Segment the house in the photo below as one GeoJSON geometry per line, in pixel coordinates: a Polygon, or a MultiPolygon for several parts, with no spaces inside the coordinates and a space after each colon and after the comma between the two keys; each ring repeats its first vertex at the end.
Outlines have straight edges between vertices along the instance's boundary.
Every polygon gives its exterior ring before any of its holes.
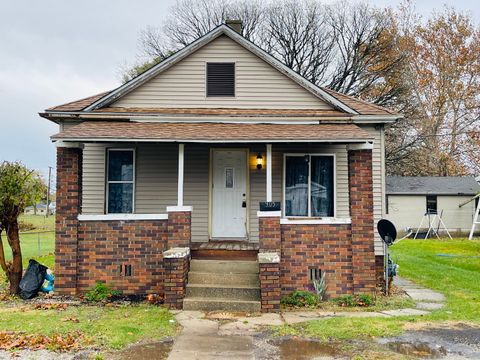
{"type": "Polygon", "coordinates": [[[376,268],[381,275],[384,249],[373,228],[384,213],[384,126],[397,120],[400,114],[312,84],[225,24],[216,28],[144,73],[114,90],[45,110],[40,116],[59,124],[60,132],[52,137],[57,147],[56,291],[63,294],[77,294],[86,291],[98,280],[106,282],[127,294],[164,293],[167,305],[178,308],[219,309],[278,311],[281,294],[310,286],[315,278],[325,272],[330,296],[375,292],[376,268]]]}
{"type": "MultiPolygon", "coordinates": [[[[29,206],[25,208],[24,213],[26,215],[46,215],[47,211],[47,205],[44,203],[39,203],[35,206],[29,206]]],[[[52,203],[49,206],[49,214],[55,214],[55,205],[56,204],[52,203]]]]}
{"type": "Polygon", "coordinates": [[[412,229],[418,228],[423,217],[427,212],[439,214],[449,232],[467,232],[471,230],[473,220],[478,200],[464,204],[480,191],[480,186],[474,177],[413,177],[389,176],[386,180],[386,217],[394,223],[399,230],[412,229]]]}

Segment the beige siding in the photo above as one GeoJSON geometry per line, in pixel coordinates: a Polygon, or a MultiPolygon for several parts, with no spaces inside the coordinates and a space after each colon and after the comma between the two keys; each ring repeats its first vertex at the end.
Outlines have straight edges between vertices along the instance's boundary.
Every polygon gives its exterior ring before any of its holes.
{"type": "MultiPolygon", "coordinates": [[[[166,206],[177,205],[177,144],[122,144],[117,146],[136,148],[136,170],[135,213],[165,213],[166,206]]],[[[192,221],[192,241],[208,241],[209,191],[209,168],[210,149],[209,145],[195,144],[185,144],[185,166],[184,205],[193,206],[192,221]]],[[[274,144],[272,157],[273,177],[273,201],[282,201],[283,167],[283,153],[327,153],[336,155],[336,217],[349,217],[348,178],[348,167],[346,145],[311,145],[306,152],[304,145],[284,145],[274,144]]],[[[107,144],[86,144],[84,150],[83,173],[83,189],[82,210],[83,214],[103,214],[105,199],[105,157],[107,144]]],[[[265,159],[265,145],[260,144],[249,147],[250,190],[249,235],[250,241],[258,241],[258,214],[259,202],[266,200],[266,178],[265,169],[256,170],[256,156],[260,151],[265,159]]]]}
{"type": "Polygon", "coordinates": [[[175,144],[166,144],[162,145],[152,144],[144,144],[136,146],[136,175],[135,198],[135,213],[164,213],[167,206],[177,205],[177,186],[178,170],[177,166],[178,152],[178,146],[175,144]]]}
{"type": "Polygon", "coordinates": [[[372,170],[373,190],[374,212],[374,223],[375,245],[375,253],[379,255],[383,254],[383,242],[379,236],[376,227],[377,222],[384,217],[385,187],[385,173],[384,150],[384,144],[383,129],[376,129],[374,125],[367,126],[362,126],[362,128],[374,136],[374,144],[372,152],[372,170]]]}
{"type": "MultiPolygon", "coordinates": [[[[426,195],[388,195],[388,213],[387,217],[396,225],[399,230],[403,230],[408,227],[417,229],[426,210],[426,195]]],[[[439,213],[442,213],[442,219],[449,231],[459,231],[468,232],[471,228],[475,210],[475,203],[472,202],[460,208],[457,206],[461,203],[471,198],[470,196],[437,196],[437,208],[439,213]]],[[[428,224],[426,220],[421,228],[427,228],[428,224]]]]}
{"type": "Polygon", "coordinates": [[[218,107],[243,108],[304,108],[327,109],[331,107],[286,76],[276,70],[268,64],[226,36],[221,36],[117,101],[111,106],[118,107],[218,107]],[[236,79],[236,98],[209,97],[205,97],[205,76],[206,62],[235,62],[236,79]]]}
{"type": "Polygon", "coordinates": [[[447,228],[452,231],[464,231],[462,232],[470,231],[475,213],[475,200],[459,208],[458,205],[470,199],[472,196],[437,196],[437,203],[438,211],[442,212],[442,218],[447,228]]]}
{"type": "Polygon", "coordinates": [[[426,210],[426,201],[425,196],[420,195],[416,196],[400,196],[388,195],[388,213],[386,216],[389,220],[393,222],[398,231],[403,231],[407,228],[417,228],[426,210]]]}
{"type": "Polygon", "coordinates": [[[83,159],[82,198],[82,214],[104,214],[105,194],[105,145],[101,144],[85,144],[83,151],[83,159]]]}

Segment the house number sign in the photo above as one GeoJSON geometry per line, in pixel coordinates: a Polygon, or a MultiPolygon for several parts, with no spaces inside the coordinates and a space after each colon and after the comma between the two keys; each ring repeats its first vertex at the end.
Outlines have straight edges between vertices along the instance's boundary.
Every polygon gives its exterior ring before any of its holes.
{"type": "Polygon", "coordinates": [[[280,202],[261,202],[259,203],[260,211],[280,211],[280,202]]]}

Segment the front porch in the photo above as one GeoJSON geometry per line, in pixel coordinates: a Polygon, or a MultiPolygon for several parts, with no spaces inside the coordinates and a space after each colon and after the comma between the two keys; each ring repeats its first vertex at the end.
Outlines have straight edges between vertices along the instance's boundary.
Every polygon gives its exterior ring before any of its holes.
{"type": "MultiPolygon", "coordinates": [[[[56,268],[59,275],[56,285],[59,292],[74,294],[84,292],[98,280],[107,282],[125,293],[165,293],[166,302],[174,307],[182,307],[189,275],[190,259],[206,260],[258,261],[258,275],[263,311],[277,311],[281,294],[311,286],[314,277],[323,272],[327,274],[328,293],[332,296],[348,293],[374,292],[375,286],[375,266],[373,222],[372,141],[368,133],[353,125],[324,128],[328,133],[300,135],[285,130],[299,126],[279,125],[284,140],[240,140],[244,133],[234,134],[218,143],[210,143],[204,138],[187,142],[157,141],[140,139],[108,140],[99,132],[98,138],[65,138],[58,143],[56,268]]],[[[275,127],[267,127],[269,136],[279,136],[275,127]]],[[[309,126],[307,130],[318,131],[323,125],[309,126]]]]}

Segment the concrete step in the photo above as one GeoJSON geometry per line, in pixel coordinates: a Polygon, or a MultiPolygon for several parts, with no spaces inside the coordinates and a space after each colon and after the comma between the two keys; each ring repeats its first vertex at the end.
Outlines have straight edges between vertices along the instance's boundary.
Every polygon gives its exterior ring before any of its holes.
{"type": "Polygon", "coordinates": [[[204,260],[192,259],[190,263],[190,271],[197,272],[205,272],[227,274],[259,274],[259,266],[257,261],[249,261],[227,260],[204,260]]]}
{"type": "Polygon", "coordinates": [[[260,301],[255,301],[237,300],[217,298],[216,299],[196,297],[189,297],[184,299],[183,308],[185,310],[210,311],[218,311],[247,312],[252,313],[261,311],[261,305],[260,301]]]}
{"type": "Polygon", "coordinates": [[[193,284],[187,284],[187,289],[186,296],[189,297],[211,299],[219,298],[235,300],[249,300],[256,301],[260,300],[260,288],[258,287],[242,286],[222,285],[215,285],[193,284]]]}
{"type": "Polygon", "coordinates": [[[234,274],[230,273],[222,273],[202,272],[190,271],[188,276],[188,280],[189,284],[200,284],[221,285],[242,286],[246,286],[259,287],[259,277],[257,273],[234,274]]]}

